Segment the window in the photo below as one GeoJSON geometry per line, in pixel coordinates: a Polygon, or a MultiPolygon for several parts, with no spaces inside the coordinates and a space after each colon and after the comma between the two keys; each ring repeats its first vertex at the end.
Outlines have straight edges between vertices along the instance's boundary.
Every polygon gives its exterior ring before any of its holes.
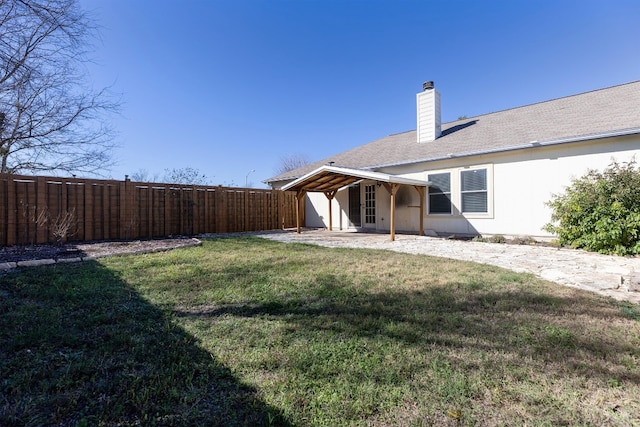
{"type": "Polygon", "coordinates": [[[473,170],[465,170],[461,171],[461,201],[462,213],[488,213],[488,201],[487,178],[487,169],[475,169],[473,170]]]}
{"type": "Polygon", "coordinates": [[[450,173],[438,173],[436,174],[428,174],[428,181],[432,182],[428,189],[429,197],[429,214],[452,214],[451,193],[451,184],[450,173]]]}

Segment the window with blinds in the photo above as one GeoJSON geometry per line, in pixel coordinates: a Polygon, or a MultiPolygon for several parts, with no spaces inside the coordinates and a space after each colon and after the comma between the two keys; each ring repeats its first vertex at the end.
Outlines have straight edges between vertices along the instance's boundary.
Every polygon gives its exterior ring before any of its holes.
{"type": "Polygon", "coordinates": [[[429,174],[428,179],[431,183],[428,190],[429,195],[428,204],[429,214],[452,214],[451,191],[451,176],[449,172],[443,173],[429,174]]]}
{"type": "Polygon", "coordinates": [[[461,203],[462,213],[488,213],[487,169],[474,169],[461,171],[461,183],[461,203]]]}

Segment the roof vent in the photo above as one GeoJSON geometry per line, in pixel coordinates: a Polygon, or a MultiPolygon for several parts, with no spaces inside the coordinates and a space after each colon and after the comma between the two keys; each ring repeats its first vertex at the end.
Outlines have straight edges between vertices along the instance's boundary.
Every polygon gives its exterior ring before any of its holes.
{"type": "Polygon", "coordinates": [[[428,81],[423,83],[423,91],[425,91],[429,90],[434,89],[434,82],[432,81],[428,81]]]}

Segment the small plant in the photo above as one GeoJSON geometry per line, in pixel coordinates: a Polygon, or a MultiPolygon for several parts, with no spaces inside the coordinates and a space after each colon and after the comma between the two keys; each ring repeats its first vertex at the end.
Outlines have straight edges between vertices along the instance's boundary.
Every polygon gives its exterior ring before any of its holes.
{"type": "Polygon", "coordinates": [[[505,243],[507,242],[506,237],[500,234],[498,234],[490,237],[488,240],[491,243],[505,243]]]}
{"type": "Polygon", "coordinates": [[[561,248],[563,246],[558,239],[554,239],[548,242],[548,244],[549,246],[557,248],[561,248]]]}
{"type": "Polygon", "coordinates": [[[55,239],[57,244],[60,244],[64,241],[69,237],[73,236],[75,233],[74,229],[76,224],[75,215],[75,210],[73,209],[70,211],[65,211],[60,213],[52,223],[51,228],[51,232],[55,239]]]}
{"type": "Polygon", "coordinates": [[[56,244],[60,244],[77,232],[76,227],[76,222],[75,208],[65,211],[60,212],[54,219],[47,205],[39,209],[34,205],[31,206],[21,201],[22,213],[23,217],[36,227],[31,227],[30,238],[31,244],[36,244],[37,229],[43,229],[48,230],[54,238],[56,244]]]}
{"type": "Polygon", "coordinates": [[[45,227],[49,219],[48,210],[46,206],[39,211],[35,205],[30,205],[23,200],[20,200],[19,204],[21,209],[22,216],[26,221],[31,223],[35,225],[35,227],[29,227],[29,240],[32,245],[36,243],[36,239],[37,229],[40,227],[45,227]]]}
{"type": "Polygon", "coordinates": [[[529,236],[516,236],[512,241],[513,244],[522,245],[534,245],[537,243],[536,240],[529,236]]]}
{"type": "Polygon", "coordinates": [[[640,307],[635,306],[631,304],[626,303],[622,305],[621,306],[621,310],[624,315],[628,318],[633,320],[640,321],[640,307]]]}
{"type": "Polygon", "coordinates": [[[502,235],[495,235],[487,237],[481,236],[477,236],[472,239],[473,242],[495,243],[506,243],[507,239],[502,235]]]}

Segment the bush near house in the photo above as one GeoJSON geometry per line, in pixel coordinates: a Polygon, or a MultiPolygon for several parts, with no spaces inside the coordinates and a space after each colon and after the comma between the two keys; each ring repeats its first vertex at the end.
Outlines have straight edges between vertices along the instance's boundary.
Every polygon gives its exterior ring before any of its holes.
{"type": "Polygon", "coordinates": [[[563,194],[555,194],[547,204],[552,208],[551,222],[545,226],[546,230],[557,235],[560,244],[607,254],[628,255],[640,254],[640,169],[637,168],[635,160],[625,163],[614,162],[602,172],[592,170],[580,178],[574,180],[563,194]]]}

